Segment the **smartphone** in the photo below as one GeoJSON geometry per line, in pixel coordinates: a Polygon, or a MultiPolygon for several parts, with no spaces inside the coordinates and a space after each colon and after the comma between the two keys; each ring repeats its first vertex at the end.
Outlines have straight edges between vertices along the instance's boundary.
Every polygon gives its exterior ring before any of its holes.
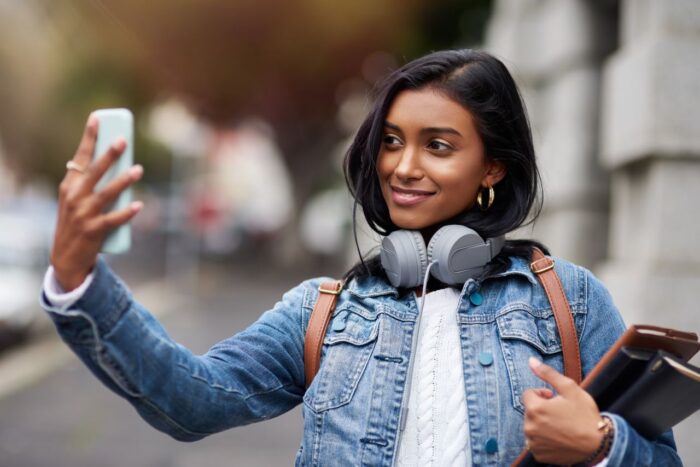
{"type": "MultiPolygon", "coordinates": [[[[101,109],[94,112],[99,121],[97,138],[93,158],[101,157],[117,138],[122,137],[126,140],[126,149],[101,178],[95,188],[97,192],[113,179],[127,170],[133,165],[133,116],[130,110],[123,108],[116,108],[112,109],[101,109]]],[[[130,222],[118,227],[109,233],[104,242],[101,251],[106,253],[119,254],[129,251],[131,244],[131,229],[130,222]]],[[[108,207],[107,211],[119,210],[125,208],[130,204],[132,197],[132,190],[129,186],[120,194],[112,205],[108,207]]]]}

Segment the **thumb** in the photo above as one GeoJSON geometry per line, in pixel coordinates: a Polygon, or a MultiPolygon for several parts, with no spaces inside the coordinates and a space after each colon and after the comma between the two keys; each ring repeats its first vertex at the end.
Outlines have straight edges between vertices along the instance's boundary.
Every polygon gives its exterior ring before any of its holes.
{"type": "Polygon", "coordinates": [[[560,373],[550,366],[545,364],[536,358],[534,357],[530,357],[528,363],[533,373],[542,380],[550,385],[555,389],[557,393],[564,395],[571,392],[577,385],[572,379],[560,373]]]}

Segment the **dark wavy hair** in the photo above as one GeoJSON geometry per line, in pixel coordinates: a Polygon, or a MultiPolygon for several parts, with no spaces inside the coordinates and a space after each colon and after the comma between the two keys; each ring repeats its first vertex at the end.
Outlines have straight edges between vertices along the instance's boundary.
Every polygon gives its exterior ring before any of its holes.
{"type": "MultiPolygon", "coordinates": [[[[398,229],[391,220],[388,208],[384,200],[376,170],[376,162],[383,139],[386,115],[396,96],[403,90],[431,89],[441,93],[463,106],[472,116],[484,147],[485,157],[503,163],[506,169],[506,176],[494,186],[495,200],[491,208],[483,211],[476,205],[443,224],[460,224],[468,226],[485,238],[501,235],[534,221],[540,213],[542,205],[541,181],[537,166],[530,127],[525,107],[513,78],[503,63],[492,55],[482,51],[465,49],[434,52],[410,62],[390,74],[376,89],[375,104],[358,130],[344,160],[344,173],[347,184],[354,199],[353,228],[357,245],[357,210],[361,209],[369,226],[380,235],[386,235],[398,229]]],[[[532,246],[545,247],[531,240],[509,241],[486,273],[491,273],[509,266],[508,256],[530,257],[532,246]]],[[[362,256],[358,246],[360,261],[346,274],[346,278],[372,274],[384,275],[377,255],[366,262],[362,256]]]]}

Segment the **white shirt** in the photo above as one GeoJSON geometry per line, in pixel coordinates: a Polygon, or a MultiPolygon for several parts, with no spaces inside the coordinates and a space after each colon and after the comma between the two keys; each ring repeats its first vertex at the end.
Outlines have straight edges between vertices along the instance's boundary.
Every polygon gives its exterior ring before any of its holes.
{"type": "Polygon", "coordinates": [[[427,294],[420,322],[411,386],[405,430],[400,435],[400,446],[396,465],[401,467],[414,466],[466,466],[471,464],[471,457],[465,387],[457,314],[459,292],[451,287],[427,294]]]}

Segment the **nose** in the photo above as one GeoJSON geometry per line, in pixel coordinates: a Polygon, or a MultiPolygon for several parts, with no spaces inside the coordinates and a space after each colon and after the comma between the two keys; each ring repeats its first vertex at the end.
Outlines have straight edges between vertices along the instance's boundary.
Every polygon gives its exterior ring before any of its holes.
{"type": "Polygon", "coordinates": [[[420,164],[420,152],[411,146],[406,145],[400,155],[393,173],[402,181],[415,180],[420,180],[423,176],[423,171],[420,164]]]}

